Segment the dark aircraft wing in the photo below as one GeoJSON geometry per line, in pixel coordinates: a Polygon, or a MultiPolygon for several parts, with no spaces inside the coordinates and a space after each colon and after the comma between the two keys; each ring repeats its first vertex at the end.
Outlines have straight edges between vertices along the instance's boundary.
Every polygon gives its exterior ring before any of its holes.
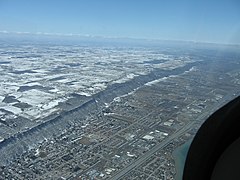
{"type": "Polygon", "coordinates": [[[239,96],[218,110],[207,119],[207,120],[201,127],[197,133],[191,145],[186,159],[183,177],[184,180],[206,180],[210,179],[213,180],[240,179],[240,96],[239,96]]]}

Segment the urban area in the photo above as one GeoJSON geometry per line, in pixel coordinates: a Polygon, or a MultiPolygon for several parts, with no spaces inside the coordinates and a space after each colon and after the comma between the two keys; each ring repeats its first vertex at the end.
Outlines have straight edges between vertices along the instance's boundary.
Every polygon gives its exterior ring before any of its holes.
{"type": "Polygon", "coordinates": [[[191,140],[201,125],[212,113],[235,97],[239,96],[240,88],[240,47],[210,44],[203,45],[190,43],[165,46],[119,46],[67,45],[23,43],[5,43],[0,43],[0,179],[77,179],[81,180],[96,179],[152,180],[163,179],[168,180],[175,179],[181,168],[176,165],[177,158],[173,154],[182,145],[191,140]]]}

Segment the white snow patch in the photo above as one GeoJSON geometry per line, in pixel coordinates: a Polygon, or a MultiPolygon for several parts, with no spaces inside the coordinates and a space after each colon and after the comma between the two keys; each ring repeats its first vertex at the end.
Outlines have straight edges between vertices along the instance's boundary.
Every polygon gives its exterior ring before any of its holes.
{"type": "Polygon", "coordinates": [[[38,105],[47,101],[53,98],[54,97],[53,95],[39,90],[33,89],[31,89],[31,90],[23,92],[21,97],[17,99],[20,100],[22,102],[24,102],[34,106],[37,105],[38,105]]]}
{"type": "Polygon", "coordinates": [[[91,94],[86,92],[78,92],[78,94],[89,97],[90,95],[91,97],[91,94]]]}
{"type": "Polygon", "coordinates": [[[149,83],[145,83],[146,86],[151,86],[160,82],[163,81],[167,80],[169,77],[164,77],[162,78],[148,82],[149,83]]]}
{"type": "Polygon", "coordinates": [[[20,114],[22,112],[21,109],[13,106],[9,106],[7,105],[3,107],[0,107],[5,110],[9,111],[15,114],[20,114]]]}

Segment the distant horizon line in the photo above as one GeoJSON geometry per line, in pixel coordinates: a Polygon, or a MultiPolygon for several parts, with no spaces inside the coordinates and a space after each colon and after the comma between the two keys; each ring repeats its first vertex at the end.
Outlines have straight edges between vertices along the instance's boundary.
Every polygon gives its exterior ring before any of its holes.
{"type": "Polygon", "coordinates": [[[72,37],[89,38],[89,39],[93,38],[112,39],[122,39],[135,40],[139,40],[151,42],[161,41],[178,42],[187,43],[206,44],[226,45],[233,46],[239,46],[240,44],[240,43],[231,43],[215,42],[201,41],[191,40],[173,39],[163,39],[155,38],[135,37],[117,36],[106,36],[96,35],[84,34],[66,33],[56,33],[40,32],[36,32],[18,31],[14,31],[0,30],[0,34],[7,34],[26,35],[36,35],[49,36],[57,36],[72,37]]]}

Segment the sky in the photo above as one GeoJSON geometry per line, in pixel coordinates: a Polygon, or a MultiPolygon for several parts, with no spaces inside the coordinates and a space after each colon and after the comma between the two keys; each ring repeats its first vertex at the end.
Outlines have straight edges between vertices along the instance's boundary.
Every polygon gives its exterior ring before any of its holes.
{"type": "Polygon", "coordinates": [[[32,0],[0,0],[0,32],[15,32],[46,33],[75,34],[106,37],[120,37],[167,40],[176,40],[193,41],[234,44],[240,44],[240,0],[42,0],[38,1],[32,0]]]}

